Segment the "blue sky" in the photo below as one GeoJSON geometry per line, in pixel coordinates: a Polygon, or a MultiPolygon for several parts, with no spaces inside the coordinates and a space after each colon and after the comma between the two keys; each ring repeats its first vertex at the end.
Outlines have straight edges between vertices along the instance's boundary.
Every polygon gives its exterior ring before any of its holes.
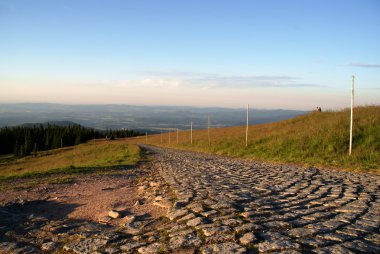
{"type": "Polygon", "coordinates": [[[241,107],[248,103],[258,108],[280,108],[311,109],[318,105],[333,109],[349,107],[351,75],[356,75],[356,100],[358,104],[380,104],[380,0],[352,1],[348,0],[310,1],[301,0],[223,1],[167,1],[163,0],[109,1],[40,1],[0,0],[0,102],[52,102],[76,104],[100,104],[109,103],[151,105],[175,105],[241,107]]]}

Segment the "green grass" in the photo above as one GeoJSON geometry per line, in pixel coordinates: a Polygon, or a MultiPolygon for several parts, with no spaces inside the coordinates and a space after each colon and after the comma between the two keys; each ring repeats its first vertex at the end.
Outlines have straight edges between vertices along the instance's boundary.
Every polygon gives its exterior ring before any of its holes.
{"type": "MultiPolygon", "coordinates": [[[[52,174],[63,174],[88,173],[100,170],[106,170],[113,167],[123,165],[135,165],[140,159],[140,149],[136,146],[128,144],[124,141],[94,141],[76,146],[42,152],[38,153],[38,157],[29,156],[18,159],[17,158],[0,160],[0,179],[25,178],[35,176],[40,176],[52,174]]],[[[66,179],[57,179],[56,183],[67,182],[72,180],[68,178],[66,179]]]]}
{"type": "MultiPolygon", "coordinates": [[[[249,145],[245,148],[245,126],[236,127],[211,129],[211,144],[208,143],[207,130],[193,131],[193,145],[190,144],[190,131],[180,131],[179,145],[176,144],[176,133],[171,133],[171,145],[168,144],[168,134],[164,134],[164,143],[161,145],[160,134],[148,137],[148,143],[156,145],[223,155],[275,162],[287,162],[313,166],[319,166],[345,169],[356,171],[380,173],[380,106],[355,107],[354,114],[353,149],[352,155],[348,157],[349,141],[349,127],[350,113],[348,109],[337,112],[314,112],[288,120],[269,124],[253,125],[249,127],[249,145]]],[[[144,137],[140,142],[146,142],[144,137]]]]}

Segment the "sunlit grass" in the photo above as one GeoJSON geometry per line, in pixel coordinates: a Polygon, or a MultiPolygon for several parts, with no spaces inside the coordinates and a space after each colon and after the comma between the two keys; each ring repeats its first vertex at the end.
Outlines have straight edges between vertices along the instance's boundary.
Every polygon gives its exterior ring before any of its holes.
{"type": "MultiPolygon", "coordinates": [[[[153,135],[148,137],[148,143],[156,145],[223,155],[276,162],[283,162],[300,163],[306,165],[341,168],[357,171],[380,173],[380,106],[355,107],[354,116],[353,149],[352,155],[348,157],[349,141],[349,128],[350,110],[335,112],[314,112],[291,119],[275,123],[249,126],[249,145],[245,148],[245,126],[236,127],[211,129],[211,141],[209,145],[207,130],[193,131],[193,145],[190,144],[190,131],[181,131],[179,135],[179,144],[176,143],[176,133],[171,133],[171,144],[168,143],[169,139],[168,133],[164,133],[162,145],[160,135],[153,135]]],[[[129,139],[133,142],[145,143],[145,136],[138,139],[129,139]]]]}
{"type": "Polygon", "coordinates": [[[90,142],[76,146],[42,152],[38,153],[37,157],[29,156],[18,159],[0,161],[0,178],[25,177],[39,174],[54,173],[71,173],[87,171],[92,171],[96,169],[121,165],[132,165],[137,163],[140,158],[140,152],[138,147],[124,142],[125,141],[103,141],[90,142]]]}

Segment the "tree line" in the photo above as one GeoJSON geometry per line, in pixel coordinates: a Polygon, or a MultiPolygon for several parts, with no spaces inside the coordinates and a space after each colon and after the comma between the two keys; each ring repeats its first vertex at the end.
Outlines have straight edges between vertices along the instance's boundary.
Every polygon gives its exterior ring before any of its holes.
{"type": "Polygon", "coordinates": [[[36,154],[37,151],[54,149],[67,146],[71,146],[80,144],[92,139],[104,138],[108,138],[112,139],[136,136],[141,134],[132,130],[123,129],[121,130],[115,130],[109,129],[104,131],[85,127],[76,124],[65,126],[60,126],[49,124],[46,125],[40,124],[29,127],[25,126],[7,127],[0,128],[0,154],[9,154],[13,153],[16,157],[21,157],[29,155],[32,153],[36,154]]]}

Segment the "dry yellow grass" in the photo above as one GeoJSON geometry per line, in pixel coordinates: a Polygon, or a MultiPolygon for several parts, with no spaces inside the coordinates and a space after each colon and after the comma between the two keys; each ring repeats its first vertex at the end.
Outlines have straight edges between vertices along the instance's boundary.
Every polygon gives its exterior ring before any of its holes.
{"type": "MultiPolygon", "coordinates": [[[[349,109],[337,112],[315,112],[287,120],[274,123],[249,126],[249,145],[245,148],[245,126],[222,128],[212,128],[210,132],[211,143],[208,142],[208,130],[193,131],[193,145],[190,144],[190,131],[179,131],[178,145],[175,132],[162,134],[162,144],[160,134],[148,136],[148,144],[217,154],[238,157],[276,162],[283,162],[300,163],[305,165],[342,168],[357,171],[380,173],[380,106],[355,107],[354,120],[353,156],[348,156],[349,138],[349,109]]],[[[130,143],[146,143],[145,137],[131,138],[130,143]]]]}
{"type": "Polygon", "coordinates": [[[76,146],[42,152],[38,153],[38,157],[28,156],[23,158],[12,160],[0,161],[0,178],[20,177],[55,172],[63,173],[66,172],[76,172],[93,169],[101,167],[107,167],[121,165],[131,165],[136,163],[140,160],[139,153],[139,148],[136,146],[128,144],[124,141],[114,141],[98,140],[76,146]]]}

